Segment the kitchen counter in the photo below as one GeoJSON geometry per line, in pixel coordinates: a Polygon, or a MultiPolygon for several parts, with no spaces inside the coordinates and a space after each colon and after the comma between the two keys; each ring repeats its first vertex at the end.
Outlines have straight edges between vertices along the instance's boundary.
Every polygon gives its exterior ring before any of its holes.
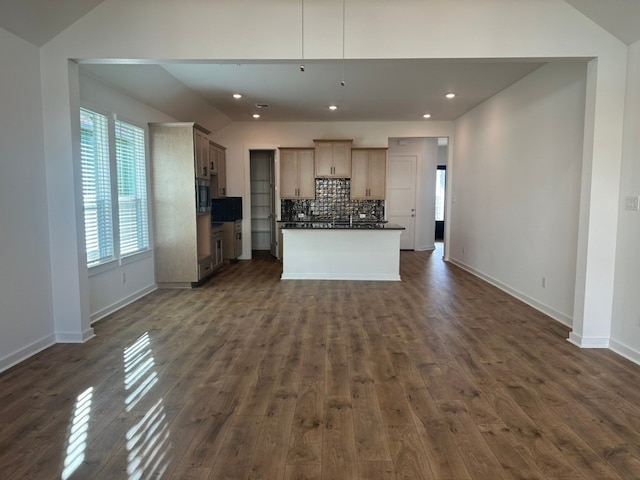
{"type": "Polygon", "coordinates": [[[399,281],[400,236],[405,227],[394,224],[382,222],[323,222],[311,221],[309,222],[280,222],[283,241],[283,280],[302,279],[341,280],[366,280],[399,281]]]}
{"type": "Polygon", "coordinates": [[[306,229],[315,230],[338,229],[391,230],[405,230],[402,226],[397,224],[384,222],[331,222],[305,221],[300,221],[298,222],[279,222],[282,229],[306,229]]]}

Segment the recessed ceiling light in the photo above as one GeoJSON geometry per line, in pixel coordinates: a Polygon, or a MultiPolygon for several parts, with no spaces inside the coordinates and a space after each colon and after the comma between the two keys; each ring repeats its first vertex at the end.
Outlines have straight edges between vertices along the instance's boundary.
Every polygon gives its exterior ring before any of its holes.
{"type": "Polygon", "coordinates": [[[423,118],[427,119],[430,118],[431,118],[431,114],[425,113],[424,115],[423,113],[423,118]]]}
{"type": "Polygon", "coordinates": [[[254,114],[253,113],[253,118],[257,119],[260,118],[260,114],[256,114],[258,113],[254,114]]]}
{"type": "Polygon", "coordinates": [[[338,106],[334,105],[330,105],[329,108],[331,110],[337,110],[338,108],[338,106]]]}
{"type": "Polygon", "coordinates": [[[455,97],[457,95],[454,93],[448,93],[447,95],[446,93],[446,98],[451,99],[455,97]]]}
{"type": "Polygon", "coordinates": [[[233,98],[238,99],[242,98],[242,95],[238,93],[234,93],[236,94],[233,94],[233,98]]]}

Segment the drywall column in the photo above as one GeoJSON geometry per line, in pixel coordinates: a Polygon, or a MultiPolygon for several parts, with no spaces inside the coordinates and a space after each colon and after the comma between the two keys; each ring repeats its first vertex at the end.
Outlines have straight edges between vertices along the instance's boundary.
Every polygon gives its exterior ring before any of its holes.
{"type": "Polygon", "coordinates": [[[622,149],[622,140],[626,69],[626,58],[622,55],[612,55],[603,59],[593,59],[588,63],[583,152],[583,165],[578,238],[573,328],[568,340],[581,347],[592,348],[608,348],[611,333],[616,251],[619,189],[622,149]]]}
{"type": "Polygon", "coordinates": [[[59,57],[54,55],[41,55],[43,87],[43,111],[45,130],[45,156],[47,184],[47,202],[50,239],[51,275],[55,337],[58,343],[81,343],[94,336],[90,323],[88,277],[84,244],[82,196],[75,193],[80,190],[80,157],[79,94],[79,79],[77,63],[70,61],[59,61],[59,57]],[[79,159],[76,166],[74,159],[79,159]]]}

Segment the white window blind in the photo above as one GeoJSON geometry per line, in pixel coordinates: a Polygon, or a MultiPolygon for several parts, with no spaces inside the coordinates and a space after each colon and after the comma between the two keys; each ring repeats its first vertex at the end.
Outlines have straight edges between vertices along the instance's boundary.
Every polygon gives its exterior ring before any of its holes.
{"type": "Polygon", "coordinates": [[[108,134],[108,121],[106,116],[84,109],[80,109],[81,137],[81,168],[87,262],[89,266],[103,262],[113,258],[114,251],[113,238],[113,223],[112,216],[109,145],[108,134]]]}
{"type": "Polygon", "coordinates": [[[145,147],[145,133],[143,129],[120,121],[115,121],[115,145],[117,172],[120,256],[125,256],[149,249],[149,242],[147,212],[147,201],[145,147]]]}

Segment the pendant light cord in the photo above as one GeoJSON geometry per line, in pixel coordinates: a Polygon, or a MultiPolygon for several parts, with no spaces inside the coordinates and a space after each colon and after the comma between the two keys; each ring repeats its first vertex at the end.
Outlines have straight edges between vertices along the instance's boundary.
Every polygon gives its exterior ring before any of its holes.
{"type": "Polygon", "coordinates": [[[344,71],[345,73],[345,4],[346,0],[343,0],[342,11],[342,67],[342,75],[341,86],[346,86],[344,71]]]}
{"type": "Polygon", "coordinates": [[[304,0],[302,0],[301,5],[302,30],[301,28],[302,31],[301,46],[302,44],[300,71],[304,73],[304,0]]]}

